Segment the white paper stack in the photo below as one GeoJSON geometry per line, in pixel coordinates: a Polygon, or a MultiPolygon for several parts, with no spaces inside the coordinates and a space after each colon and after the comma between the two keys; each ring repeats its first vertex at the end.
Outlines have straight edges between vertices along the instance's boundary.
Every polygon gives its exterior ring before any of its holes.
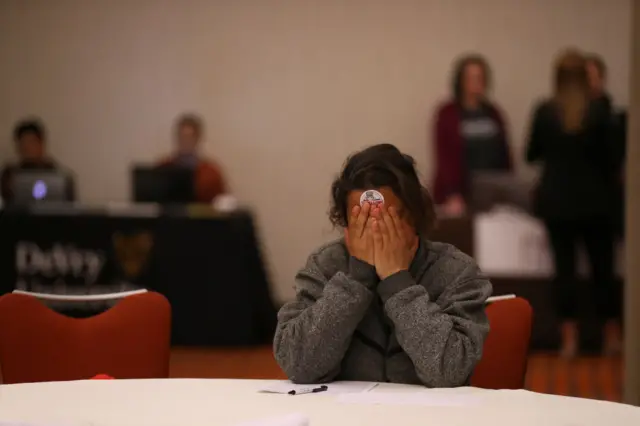
{"type": "MultiPolygon", "coordinates": [[[[338,381],[325,384],[328,390],[316,394],[318,395],[331,395],[342,394],[363,393],[368,392],[376,387],[379,383],[371,382],[345,381],[338,381]]],[[[258,391],[264,393],[288,394],[292,391],[300,392],[308,389],[309,388],[316,388],[324,385],[298,385],[286,380],[284,381],[272,381],[262,386],[258,391]]]]}
{"type": "Polygon", "coordinates": [[[372,393],[360,394],[341,395],[338,399],[339,402],[347,404],[382,405],[397,406],[404,406],[409,405],[435,407],[466,407],[478,405],[480,401],[478,397],[471,395],[451,395],[439,394],[427,391],[421,391],[409,393],[382,393],[376,392],[372,393]]]}
{"type": "Polygon", "coordinates": [[[306,415],[299,413],[295,413],[286,415],[268,418],[256,420],[248,422],[244,422],[234,426],[309,426],[309,419],[306,415]]]}

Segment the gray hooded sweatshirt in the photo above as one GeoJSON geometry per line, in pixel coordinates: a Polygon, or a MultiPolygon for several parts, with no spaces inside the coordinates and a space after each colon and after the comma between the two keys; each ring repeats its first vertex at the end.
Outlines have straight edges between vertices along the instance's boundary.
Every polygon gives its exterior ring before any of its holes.
{"type": "Polygon", "coordinates": [[[422,240],[409,270],[400,272],[380,281],[374,267],[349,255],[343,240],[337,240],[320,248],[309,257],[305,266],[296,276],[296,298],[282,307],[278,315],[278,324],[274,340],[275,358],[290,380],[297,383],[324,383],[336,380],[349,380],[419,384],[429,387],[454,387],[468,384],[475,366],[481,357],[483,344],[489,329],[484,303],[493,291],[489,280],[483,276],[474,260],[450,245],[422,240]]]}

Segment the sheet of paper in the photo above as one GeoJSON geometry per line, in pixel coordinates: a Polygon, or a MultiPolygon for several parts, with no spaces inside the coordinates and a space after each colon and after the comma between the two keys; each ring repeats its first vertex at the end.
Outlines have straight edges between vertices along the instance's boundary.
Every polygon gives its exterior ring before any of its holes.
{"type": "Polygon", "coordinates": [[[412,393],[393,393],[375,392],[371,393],[342,395],[337,398],[339,402],[347,404],[389,405],[414,405],[434,407],[463,407],[478,405],[480,401],[479,397],[471,395],[446,395],[426,390],[412,393]]]}
{"type": "Polygon", "coordinates": [[[512,299],[518,297],[514,294],[505,294],[507,295],[502,295],[489,297],[486,301],[486,303],[491,303],[503,300],[507,300],[512,299]]]}
{"type": "MultiPolygon", "coordinates": [[[[368,392],[377,386],[379,383],[371,382],[341,381],[324,384],[327,386],[327,391],[318,393],[319,395],[336,394],[348,394],[368,392]]],[[[291,391],[294,390],[298,392],[311,388],[316,388],[323,385],[298,385],[288,381],[272,381],[262,387],[259,391],[265,393],[287,394],[291,391]]]]}
{"type": "Polygon", "coordinates": [[[58,422],[44,423],[37,423],[17,421],[0,421],[0,426],[92,426],[92,424],[87,422],[68,422],[62,423],[58,422]]]}
{"type": "Polygon", "coordinates": [[[310,422],[308,417],[305,415],[297,413],[287,415],[268,418],[256,420],[235,425],[236,426],[309,426],[310,422]]]}

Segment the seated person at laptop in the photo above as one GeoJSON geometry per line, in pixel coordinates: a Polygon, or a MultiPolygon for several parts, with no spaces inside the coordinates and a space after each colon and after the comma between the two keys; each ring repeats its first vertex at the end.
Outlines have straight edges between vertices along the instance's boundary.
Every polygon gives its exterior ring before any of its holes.
{"type": "MultiPolygon", "coordinates": [[[[17,171],[57,171],[60,167],[46,154],[46,132],[43,124],[36,120],[25,120],[18,123],[15,127],[13,133],[13,138],[16,144],[17,152],[19,160],[17,164],[9,165],[5,166],[0,176],[0,183],[2,200],[7,204],[11,203],[15,195],[14,193],[13,176],[17,171]]],[[[75,200],[75,192],[72,179],[69,179],[67,193],[69,202],[75,200]]]]}
{"type": "Polygon", "coordinates": [[[164,159],[161,163],[162,166],[171,165],[181,167],[189,168],[194,170],[194,186],[196,201],[203,203],[211,203],[214,198],[226,192],[225,183],[220,168],[212,161],[203,158],[198,151],[203,131],[202,121],[197,116],[191,115],[183,115],[178,119],[176,127],[176,138],[177,148],[175,153],[171,157],[164,159]]]}
{"type": "Polygon", "coordinates": [[[296,298],[280,309],[274,343],[275,358],[290,380],[297,383],[323,383],[336,380],[345,380],[420,384],[430,387],[456,387],[468,384],[473,371],[482,354],[484,341],[489,329],[484,303],[493,290],[489,280],[481,274],[474,260],[451,245],[429,241],[428,236],[435,218],[433,202],[417,176],[413,159],[388,143],[370,147],[350,157],[331,188],[332,200],[329,219],[344,230],[344,238],[326,244],[312,253],[296,277],[296,298]]]}

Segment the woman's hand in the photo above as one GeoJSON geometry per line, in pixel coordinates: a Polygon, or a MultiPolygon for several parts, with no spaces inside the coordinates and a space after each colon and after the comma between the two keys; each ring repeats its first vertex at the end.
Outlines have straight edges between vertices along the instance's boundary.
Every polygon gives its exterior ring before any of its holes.
{"type": "Polygon", "coordinates": [[[452,216],[461,216],[465,213],[466,209],[466,204],[462,196],[458,194],[449,197],[444,204],[443,207],[445,214],[452,216]]]}
{"type": "Polygon", "coordinates": [[[369,203],[365,202],[362,206],[354,206],[351,212],[351,215],[348,221],[348,227],[344,230],[346,244],[350,255],[358,259],[371,265],[374,265],[374,246],[371,225],[371,219],[369,215],[371,207],[369,203]]]}
{"type": "Polygon", "coordinates": [[[375,216],[372,220],[375,265],[378,276],[382,280],[396,273],[404,270],[408,270],[417,249],[418,243],[418,239],[415,235],[408,239],[403,224],[394,207],[385,208],[384,205],[382,209],[376,209],[375,216]]]}

